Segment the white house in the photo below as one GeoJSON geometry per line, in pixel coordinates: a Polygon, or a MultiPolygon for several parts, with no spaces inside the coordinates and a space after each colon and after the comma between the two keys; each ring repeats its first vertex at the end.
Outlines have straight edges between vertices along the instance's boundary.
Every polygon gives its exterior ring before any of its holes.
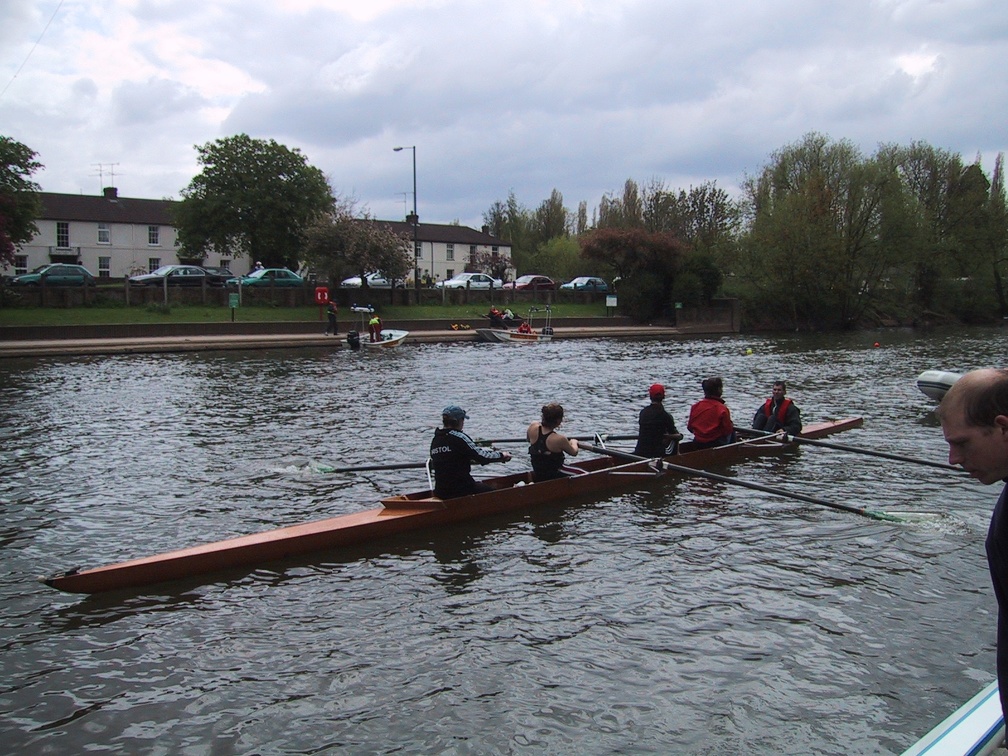
{"type": "MultiPolygon", "coordinates": [[[[160,266],[179,262],[171,209],[176,201],[140,199],[119,197],[116,187],[108,187],[98,196],[40,192],[43,214],[35,221],[40,233],[16,251],[13,274],[23,273],[50,262],[82,264],[99,278],[118,278],[152,271],[160,266]]],[[[421,278],[444,279],[465,271],[475,256],[485,255],[506,260],[509,273],[513,277],[510,246],[483,230],[457,225],[420,223],[416,229],[416,269],[421,278]]],[[[230,255],[205,260],[205,265],[228,267],[236,274],[246,273],[252,263],[247,260],[234,260],[230,255]]],[[[377,221],[407,238],[414,238],[414,226],[406,221],[377,221]]]]}

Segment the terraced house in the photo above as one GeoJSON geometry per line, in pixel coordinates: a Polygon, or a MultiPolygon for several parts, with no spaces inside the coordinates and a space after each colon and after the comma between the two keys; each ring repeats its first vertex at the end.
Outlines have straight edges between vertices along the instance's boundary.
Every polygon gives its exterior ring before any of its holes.
{"type": "MultiPolygon", "coordinates": [[[[156,200],[119,197],[116,187],[107,187],[100,196],[41,192],[42,215],[36,222],[39,232],[33,240],[16,252],[13,275],[24,273],[47,263],[59,262],[83,265],[99,278],[118,278],[150,272],[163,265],[179,263],[176,230],[173,225],[171,210],[174,200],[156,200]]],[[[417,272],[422,279],[439,280],[466,271],[476,259],[503,259],[510,270],[511,247],[488,233],[459,225],[421,223],[417,228],[415,253],[417,272]]],[[[228,267],[236,274],[246,273],[254,261],[220,255],[204,261],[206,265],[228,267]]],[[[413,225],[404,221],[362,221],[379,223],[412,240],[414,236],[413,225]]]]}

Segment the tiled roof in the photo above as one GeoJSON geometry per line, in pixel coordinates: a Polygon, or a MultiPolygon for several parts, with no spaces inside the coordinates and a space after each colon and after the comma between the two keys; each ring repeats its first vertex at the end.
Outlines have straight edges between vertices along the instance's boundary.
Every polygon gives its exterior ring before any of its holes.
{"type": "MultiPolygon", "coordinates": [[[[454,243],[462,245],[509,246],[507,242],[501,240],[489,234],[465,226],[450,224],[433,224],[420,222],[417,231],[417,239],[422,242],[454,243]]],[[[390,221],[376,220],[372,222],[381,224],[387,227],[395,233],[409,238],[413,237],[413,226],[406,221],[390,221]]]]}
{"type": "MultiPolygon", "coordinates": [[[[41,220],[74,221],[174,226],[171,210],[176,200],[154,200],[118,197],[115,189],[105,189],[105,196],[65,194],[40,192],[42,204],[41,220]]],[[[433,224],[420,222],[417,231],[418,240],[424,242],[452,243],[463,245],[508,246],[508,243],[489,234],[465,226],[450,224],[433,224]]],[[[384,224],[394,232],[410,239],[413,235],[413,226],[405,221],[390,221],[376,220],[372,222],[384,224]]]]}
{"type": "Polygon", "coordinates": [[[154,225],[173,225],[171,210],[174,200],[153,200],[117,197],[114,191],[106,190],[106,195],[102,196],[48,193],[44,192],[40,193],[42,208],[41,220],[75,221],[154,225]]]}

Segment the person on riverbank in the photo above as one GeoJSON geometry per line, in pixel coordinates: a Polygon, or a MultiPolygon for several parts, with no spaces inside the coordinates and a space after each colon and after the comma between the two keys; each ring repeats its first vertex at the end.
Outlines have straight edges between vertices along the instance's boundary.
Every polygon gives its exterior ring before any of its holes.
{"type": "Polygon", "coordinates": [[[719,376],[704,378],[701,384],[705,397],[691,407],[687,425],[687,429],[694,434],[696,448],[707,448],[732,443],[737,439],[729,410],[722,398],[723,390],[723,379],[719,376]]]}
{"type": "Polygon", "coordinates": [[[772,394],[756,412],[752,422],[752,428],[770,433],[775,433],[781,430],[792,436],[800,433],[802,427],[799,408],[786,395],[786,383],[782,380],[776,380],[772,386],[772,394]]]}
{"type": "Polygon", "coordinates": [[[575,457],[579,451],[578,440],[569,439],[556,430],[563,421],[564,413],[563,407],[557,403],[551,403],[541,407],[541,420],[530,424],[527,430],[527,439],[530,445],[529,451],[533,472],[533,481],[538,482],[567,476],[561,469],[565,460],[565,453],[575,457]]]}
{"type": "Polygon", "coordinates": [[[337,334],[337,325],[338,307],[334,301],[330,300],[327,306],[327,310],[328,326],[326,331],[326,335],[330,334],[335,335],[337,334]]]}
{"type": "Polygon", "coordinates": [[[662,407],[666,389],[662,384],[654,383],[649,389],[650,404],[639,412],[639,429],[637,443],[633,454],[652,458],[664,456],[669,446],[675,444],[670,453],[676,453],[682,434],[678,432],[673,417],[662,407]]]}
{"type": "Polygon", "coordinates": [[[1008,369],[982,369],[970,372],[959,378],[944,396],[936,412],[941,423],[943,434],[949,448],[949,463],[960,466],[973,477],[985,485],[1003,481],[1005,485],[993,510],[985,545],[991,579],[998,606],[996,668],[1002,712],[1008,719],[1008,369]]]}
{"type": "Polygon", "coordinates": [[[444,499],[491,491],[492,487],[473,478],[471,472],[472,463],[483,465],[493,462],[508,462],[512,458],[510,453],[478,446],[475,442],[463,429],[467,413],[457,405],[448,405],[442,411],[442,428],[436,429],[430,447],[430,457],[434,480],[434,496],[444,499]]]}

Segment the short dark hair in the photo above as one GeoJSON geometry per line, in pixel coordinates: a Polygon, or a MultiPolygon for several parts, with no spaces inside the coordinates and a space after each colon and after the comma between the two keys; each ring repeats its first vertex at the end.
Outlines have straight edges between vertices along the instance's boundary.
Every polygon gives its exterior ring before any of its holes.
{"type": "Polygon", "coordinates": [[[723,393],[723,379],[719,376],[713,376],[702,380],[701,384],[706,398],[720,398],[723,393]]]}
{"type": "Polygon", "coordinates": [[[782,380],[775,380],[773,384],[774,387],[778,386],[786,393],[787,388],[786,386],[786,382],[782,380]]]}
{"type": "Polygon", "coordinates": [[[550,403],[543,406],[541,409],[542,422],[549,427],[555,427],[563,420],[564,412],[563,407],[557,403],[550,403]]]}

